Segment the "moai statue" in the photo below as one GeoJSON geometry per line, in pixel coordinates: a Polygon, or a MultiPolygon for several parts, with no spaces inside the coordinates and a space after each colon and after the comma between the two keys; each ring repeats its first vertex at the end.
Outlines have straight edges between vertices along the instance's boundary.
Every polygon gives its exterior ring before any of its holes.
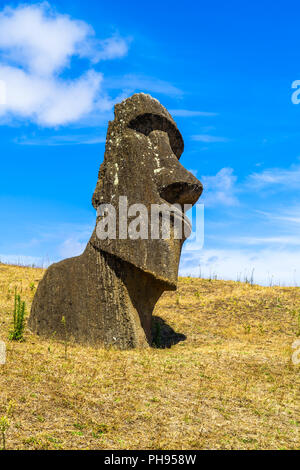
{"type": "Polygon", "coordinates": [[[180,237],[174,236],[179,223],[185,227],[188,222],[181,211],[175,210],[170,216],[170,234],[169,238],[161,236],[162,228],[157,231],[150,215],[155,205],[182,207],[186,204],[194,205],[202,193],[202,184],[178,162],[184,147],[182,137],[173,119],[163,106],[149,95],[138,93],[116,105],[114,119],[108,126],[104,160],[100,168],[98,180],[92,200],[93,206],[98,211],[97,224],[83,254],[49,266],[39,285],[33,301],[29,323],[30,330],[45,337],[54,336],[61,339],[67,334],[70,340],[95,346],[114,346],[120,349],[151,346],[151,323],[154,306],[165,290],[176,290],[181,247],[186,237],[185,229],[180,237]],[[108,221],[112,221],[112,236],[105,237],[100,229],[108,221]],[[107,210],[101,210],[106,204],[114,208],[111,214],[116,216],[114,221],[107,216],[107,210]],[[141,204],[145,210],[137,225],[137,214],[141,204]],[[138,224],[141,236],[136,236],[138,224]]]}

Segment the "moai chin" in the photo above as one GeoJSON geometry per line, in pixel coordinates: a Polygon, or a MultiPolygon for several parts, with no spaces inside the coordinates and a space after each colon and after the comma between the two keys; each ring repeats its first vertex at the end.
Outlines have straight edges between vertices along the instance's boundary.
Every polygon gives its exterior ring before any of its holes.
{"type": "Polygon", "coordinates": [[[100,239],[96,227],[83,254],[54,264],[49,267],[39,285],[33,301],[28,327],[38,335],[65,339],[66,334],[70,340],[95,346],[114,346],[120,349],[151,346],[151,322],[154,307],[164,290],[176,290],[180,254],[185,237],[175,238],[171,219],[170,239],[151,239],[151,216],[147,220],[149,238],[143,239],[122,238],[118,237],[122,216],[118,205],[120,196],[126,196],[128,208],[134,204],[144,204],[150,215],[152,205],[195,204],[202,192],[202,184],[178,162],[184,147],[182,137],[172,117],[160,103],[149,95],[138,93],[116,105],[114,119],[108,126],[104,160],[100,167],[98,179],[92,202],[95,209],[104,204],[111,204],[116,209],[116,239],[100,239]]]}

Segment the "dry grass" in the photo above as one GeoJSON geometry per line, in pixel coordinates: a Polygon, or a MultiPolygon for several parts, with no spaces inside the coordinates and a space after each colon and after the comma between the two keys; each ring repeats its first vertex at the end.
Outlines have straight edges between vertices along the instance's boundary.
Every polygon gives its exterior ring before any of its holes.
{"type": "Polygon", "coordinates": [[[189,278],[180,279],[178,292],[165,293],[156,308],[155,315],[161,318],[177,332],[185,335],[186,339],[167,349],[135,350],[131,351],[97,350],[85,347],[69,346],[67,361],[64,352],[64,345],[51,339],[47,341],[25,332],[26,342],[20,343],[7,341],[10,328],[14,286],[18,286],[29,308],[38,282],[44,273],[42,269],[26,268],[0,265],[0,338],[7,343],[7,364],[0,366],[0,417],[9,414],[10,426],[7,432],[7,447],[13,449],[299,449],[299,367],[291,363],[292,344],[299,332],[300,288],[260,287],[235,282],[213,281],[189,278]]]}

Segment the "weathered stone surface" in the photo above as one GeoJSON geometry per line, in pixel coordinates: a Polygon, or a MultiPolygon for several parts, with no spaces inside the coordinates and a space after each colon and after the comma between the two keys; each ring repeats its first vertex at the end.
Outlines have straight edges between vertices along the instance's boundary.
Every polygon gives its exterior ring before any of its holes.
{"type": "MultiPolygon", "coordinates": [[[[58,338],[65,338],[66,331],[70,340],[93,345],[114,345],[119,348],[145,347],[151,344],[151,321],[153,308],[164,290],[176,290],[179,260],[184,238],[176,240],[172,226],[170,239],[151,239],[151,220],[149,216],[147,239],[99,239],[95,229],[83,254],[52,265],[48,269],[38,288],[33,302],[29,323],[30,330],[47,337],[54,335],[58,338]],[[65,316],[65,326],[60,319],[65,316]]],[[[118,202],[120,196],[127,196],[128,206],[139,203],[144,204],[150,214],[152,204],[194,204],[202,193],[202,184],[178,162],[183,150],[183,140],[172,117],[161,104],[150,96],[139,93],[115,106],[115,120],[109,122],[104,159],[99,172],[98,180],[92,201],[96,210],[100,204],[111,203],[117,210],[117,235],[120,228],[118,202]]]]}

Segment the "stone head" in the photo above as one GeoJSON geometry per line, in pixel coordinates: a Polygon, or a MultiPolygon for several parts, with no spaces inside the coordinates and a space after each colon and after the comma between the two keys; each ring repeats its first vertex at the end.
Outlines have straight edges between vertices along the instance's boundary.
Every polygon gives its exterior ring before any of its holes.
{"type": "Polygon", "coordinates": [[[170,239],[151,239],[151,217],[147,220],[148,237],[143,239],[119,238],[118,234],[121,217],[119,203],[120,197],[126,196],[128,207],[137,204],[143,204],[150,215],[152,205],[157,204],[176,205],[195,204],[202,192],[202,184],[188,171],[183,167],[179,161],[184,148],[183,140],[175,122],[169,113],[157,100],[146,94],[140,93],[134,95],[115,106],[114,120],[109,123],[108,127],[104,160],[100,168],[97,185],[93,195],[92,202],[95,209],[104,204],[111,204],[116,208],[117,234],[116,239],[98,239],[95,229],[91,241],[95,248],[109,253],[131,264],[165,283],[170,290],[176,288],[179,262],[182,245],[186,237],[176,238],[171,226],[170,239]]]}

